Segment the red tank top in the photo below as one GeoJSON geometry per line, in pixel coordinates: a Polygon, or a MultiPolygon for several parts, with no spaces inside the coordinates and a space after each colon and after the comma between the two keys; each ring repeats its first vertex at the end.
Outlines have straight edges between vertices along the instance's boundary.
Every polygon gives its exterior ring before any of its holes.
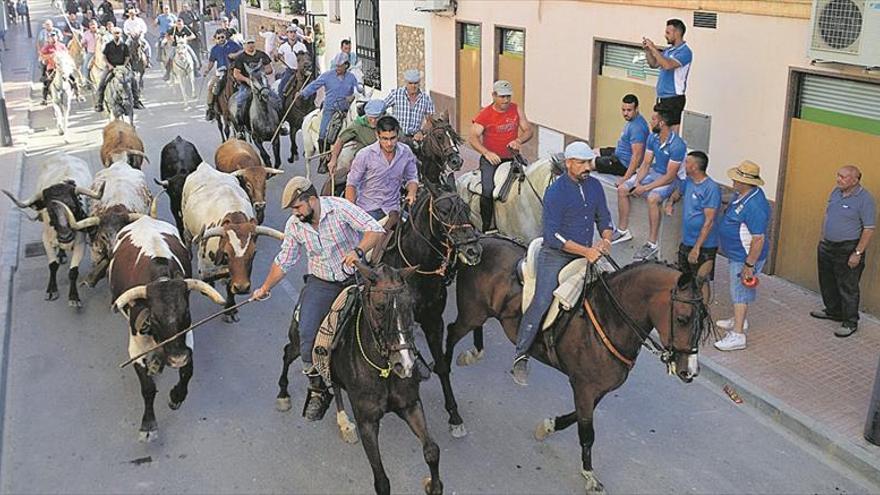
{"type": "Polygon", "coordinates": [[[519,119],[518,110],[516,104],[511,103],[506,112],[500,112],[494,109],[492,105],[483,108],[479,114],[472,121],[484,127],[482,138],[483,146],[503,159],[511,158],[511,152],[507,147],[508,143],[517,138],[519,125],[519,119]]]}

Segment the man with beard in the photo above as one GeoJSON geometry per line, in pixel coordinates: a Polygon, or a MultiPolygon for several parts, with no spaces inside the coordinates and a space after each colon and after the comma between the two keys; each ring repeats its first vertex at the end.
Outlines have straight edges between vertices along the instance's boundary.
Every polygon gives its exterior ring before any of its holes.
{"type": "Polygon", "coordinates": [[[647,63],[651,68],[660,69],[656,87],[657,95],[657,104],[661,105],[669,114],[672,119],[670,124],[674,130],[678,129],[685,104],[685,95],[687,80],[693,57],[692,52],[683,38],[686,30],[685,24],[679,19],[668,19],[665,31],[665,37],[669,46],[661,53],[658,47],[649,38],[643,38],[643,46],[645,50],[647,63]]]}
{"type": "Polygon", "coordinates": [[[253,298],[260,299],[269,295],[271,290],[298,261],[303,248],[307,257],[308,271],[298,304],[300,311],[298,324],[303,370],[310,382],[304,417],[311,421],[319,419],[329,402],[327,386],[314,368],[312,361],[312,349],[320,323],[328,312],[333,301],[344,288],[353,283],[351,267],[376,245],[384,233],[383,228],[362,209],[344,199],[330,196],[318,196],[315,187],[305,177],[294,177],[285,186],[282,196],[282,208],[292,208],[293,214],[286,224],[282,245],[263,284],[253,292],[253,298]]]}
{"type": "Polygon", "coordinates": [[[623,97],[621,111],[625,124],[618,140],[616,147],[607,147],[595,149],[594,152],[598,155],[596,159],[596,172],[622,176],[618,183],[618,185],[631,177],[635,173],[644,155],[645,144],[649,134],[649,125],[639,111],[639,101],[637,96],[633,94],[628,94],[623,97]]]}
{"type": "Polygon", "coordinates": [[[583,257],[593,264],[604,254],[610,253],[612,229],[611,219],[602,185],[598,180],[589,176],[596,155],[585,142],[573,142],[566,147],[564,154],[567,173],[554,182],[546,191],[543,202],[543,244],[537,256],[537,275],[533,299],[523,315],[517,333],[516,352],[511,372],[514,382],[522,386],[527,386],[528,368],[528,352],[540,328],[543,318],[553,301],[553,292],[557,286],[559,273],[565,265],[579,257],[583,257]],[[594,224],[601,234],[601,240],[593,248],[594,224]]]}

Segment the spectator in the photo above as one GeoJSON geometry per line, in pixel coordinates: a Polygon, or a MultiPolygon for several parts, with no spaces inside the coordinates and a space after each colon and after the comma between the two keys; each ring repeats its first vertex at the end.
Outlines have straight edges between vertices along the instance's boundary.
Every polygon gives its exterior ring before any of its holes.
{"type": "Polygon", "coordinates": [[[865,264],[864,255],[876,226],[876,207],[872,195],[860,185],[861,173],[857,166],[847,165],[837,171],[837,187],[832,191],[827,204],[823,227],[823,237],[818,246],[818,274],[820,290],[825,310],[809,312],[812,317],[842,322],[842,329],[834,333],[838,337],[848,337],[858,330],[860,292],[859,283],[865,264]]]}
{"type": "Polygon", "coordinates": [[[648,203],[649,219],[649,234],[647,242],[636,251],[634,259],[649,259],[657,255],[661,212],[660,205],[672,194],[677,178],[684,179],[684,173],[681,166],[687,152],[687,145],[671,128],[672,116],[664,110],[658,110],[658,105],[652,118],[652,133],[647,139],[644,159],[637,173],[618,185],[618,227],[615,231],[612,240],[615,244],[633,239],[628,227],[630,204],[630,195],[646,197],[648,203]]]}
{"type": "Polygon", "coordinates": [[[99,24],[102,25],[107,26],[108,22],[112,22],[114,26],[118,23],[114,12],[113,7],[109,0],[103,0],[99,5],[98,10],[99,14],[99,24]]]}
{"type": "Polygon", "coordinates": [[[236,28],[230,27],[229,18],[225,15],[220,18],[220,25],[219,29],[225,31],[227,35],[227,39],[232,40],[234,36],[239,33],[236,28]]]}
{"type": "Polygon", "coordinates": [[[77,14],[79,10],[79,6],[77,0],[65,0],[64,5],[64,12],[67,14],[77,14]]]}
{"type": "Polygon", "coordinates": [[[628,179],[635,174],[644,154],[646,141],[650,133],[648,124],[639,111],[639,101],[637,96],[633,94],[628,94],[623,97],[621,110],[625,123],[616,147],[599,148],[593,151],[598,155],[595,161],[597,171],[601,173],[623,176],[618,185],[628,179]]]}
{"type": "Polygon", "coordinates": [[[696,275],[697,268],[707,261],[715,261],[718,245],[718,233],[715,224],[715,216],[721,205],[721,187],[707,175],[708,157],[703,151],[693,151],[687,154],[684,164],[687,176],[681,187],[674,192],[667,204],[667,215],[673,215],[673,204],[683,198],[682,238],[678,253],[678,266],[682,272],[696,275]]]}
{"type": "Polygon", "coordinates": [[[667,23],[665,33],[666,42],[671,45],[661,52],[649,38],[642,38],[648,65],[652,68],[659,68],[660,72],[657,82],[657,103],[663,106],[670,114],[672,118],[671,124],[676,131],[681,121],[681,115],[685,106],[685,95],[688,76],[693,56],[689,47],[683,38],[686,30],[685,24],[680,19],[669,19],[667,23]]]}
{"type": "Polygon", "coordinates": [[[234,30],[238,31],[240,30],[239,23],[239,22],[235,13],[230,11],[229,15],[230,19],[229,23],[229,27],[234,30]]]}
{"type": "Polygon", "coordinates": [[[264,50],[270,57],[274,57],[276,54],[276,44],[277,38],[276,29],[274,25],[270,25],[267,30],[264,26],[260,26],[259,31],[259,35],[264,41],[264,50]]]}
{"type": "Polygon", "coordinates": [[[20,22],[26,22],[29,16],[29,8],[26,0],[18,0],[16,4],[16,13],[18,14],[20,22]]]}
{"type": "Polygon", "coordinates": [[[722,215],[718,228],[721,248],[728,258],[729,266],[730,296],[734,307],[734,318],[716,321],[716,326],[727,331],[724,338],[714,344],[717,349],[723,351],[741,350],[746,348],[746,336],[744,332],[748,329],[747,317],[748,305],[756,300],[757,293],[754,278],[761,270],[766,260],[769,246],[765,238],[770,219],[770,208],[761,186],[765,183],[760,177],[760,166],[747,160],[728,170],[728,175],[732,180],[735,194],[722,215]]]}
{"type": "Polygon", "coordinates": [[[408,138],[420,142],[423,138],[421,130],[429,116],[436,112],[432,97],[420,89],[421,76],[418,69],[408,69],[404,73],[405,86],[391,91],[384,101],[386,106],[394,109],[394,116],[399,120],[403,134],[408,138]]]}
{"type": "Polygon", "coordinates": [[[96,17],[94,4],[92,0],[79,0],[79,8],[82,13],[84,22],[82,24],[88,24],[84,21],[87,19],[89,20],[97,18],[96,17]]]}
{"type": "Polygon", "coordinates": [[[358,58],[355,52],[353,52],[352,48],[351,39],[343,39],[340,45],[341,51],[345,53],[349,56],[350,66],[353,68],[358,65],[358,58]]]}

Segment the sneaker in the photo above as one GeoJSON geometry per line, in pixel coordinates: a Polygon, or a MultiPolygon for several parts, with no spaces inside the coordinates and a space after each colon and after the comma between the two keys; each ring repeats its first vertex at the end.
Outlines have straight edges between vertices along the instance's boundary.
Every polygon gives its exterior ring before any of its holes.
{"type": "Polygon", "coordinates": [[[94,106],[94,111],[97,112],[103,112],[103,105],[99,105],[101,104],[94,106]]]}
{"type": "Polygon", "coordinates": [[[512,376],[515,383],[521,386],[528,386],[528,356],[520,356],[519,358],[515,359],[511,371],[512,376]]]}
{"type": "Polygon", "coordinates": [[[43,106],[44,106],[48,105],[48,103],[46,99],[42,99],[40,104],[43,106]]]}
{"type": "Polygon", "coordinates": [[[834,332],[834,336],[841,338],[845,338],[850,336],[855,333],[858,329],[857,322],[843,322],[840,330],[834,332]]]}
{"type": "Polygon", "coordinates": [[[833,314],[828,313],[825,309],[819,310],[810,311],[810,316],[814,318],[820,319],[824,319],[841,322],[844,320],[840,316],[833,314]]]}
{"type": "Polygon", "coordinates": [[[611,243],[615,244],[628,241],[633,238],[631,233],[629,229],[623,230],[615,229],[612,235],[611,243]]]}
{"type": "MultiPolygon", "coordinates": [[[[733,329],[735,324],[735,319],[732,317],[727,319],[717,320],[715,323],[717,327],[724,330],[729,331],[733,329]]],[[[749,329],[749,323],[747,319],[745,320],[743,330],[746,331],[749,329]]]]}
{"type": "Polygon", "coordinates": [[[721,351],[732,351],[746,349],[746,336],[743,334],[729,331],[723,339],[714,343],[715,348],[721,351]]]}
{"type": "Polygon", "coordinates": [[[652,258],[656,258],[659,248],[657,244],[651,245],[651,243],[646,243],[638,249],[634,255],[633,258],[634,261],[651,259],[652,258]]]}

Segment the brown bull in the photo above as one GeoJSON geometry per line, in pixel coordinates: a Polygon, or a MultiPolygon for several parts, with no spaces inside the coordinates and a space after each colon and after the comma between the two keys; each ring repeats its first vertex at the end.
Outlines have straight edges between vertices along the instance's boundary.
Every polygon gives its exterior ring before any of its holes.
{"type": "Polygon", "coordinates": [[[107,167],[119,159],[119,154],[125,154],[130,165],[135,168],[140,169],[144,160],[150,162],[144,152],[144,144],[137,134],[135,128],[131,125],[121,120],[114,119],[103,130],[102,147],[101,145],[100,155],[103,166],[107,167]]]}
{"type": "Polygon", "coordinates": [[[275,175],[284,174],[282,170],[264,166],[259,155],[254,148],[245,141],[233,138],[223,143],[215,152],[215,165],[218,171],[229,173],[236,177],[242,187],[246,192],[255,210],[258,223],[263,223],[266,200],[266,190],[267,180],[275,175]]]}

